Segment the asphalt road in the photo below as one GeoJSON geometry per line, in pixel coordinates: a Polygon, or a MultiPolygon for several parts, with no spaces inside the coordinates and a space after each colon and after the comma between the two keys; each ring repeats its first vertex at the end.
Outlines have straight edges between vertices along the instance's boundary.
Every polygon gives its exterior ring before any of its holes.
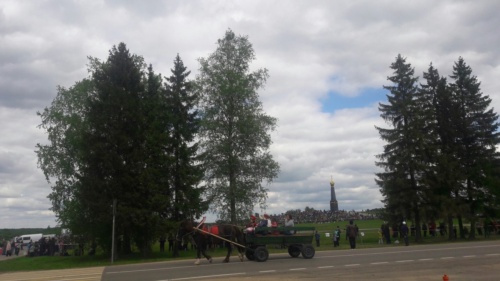
{"type": "Polygon", "coordinates": [[[450,281],[463,280],[500,280],[500,241],[489,241],[416,246],[400,246],[388,245],[380,248],[347,250],[317,251],[314,259],[292,258],[285,254],[271,255],[267,261],[262,263],[251,261],[240,262],[237,256],[233,256],[230,263],[222,263],[222,258],[218,258],[210,265],[205,259],[199,266],[193,265],[194,260],[188,261],[165,262],[105,267],[101,280],[106,281],[131,281],[139,280],[143,281],[190,280],[250,280],[254,281],[281,280],[442,280],[444,274],[448,275],[450,281]]]}
{"type": "Polygon", "coordinates": [[[491,242],[479,242],[457,243],[408,247],[391,245],[370,249],[318,251],[313,259],[291,258],[286,254],[271,255],[268,261],[263,263],[249,261],[241,262],[236,256],[232,256],[232,262],[228,264],[222,263],[222,258],[216,258],[211,265],[206,260],[199,266],[194,266],[193,261],[176,261],[117,266],[74,269],[8,273],[0,274],[0,281],[47,281],[51,280],[66,281],[80,281],[149,280],[154,281],[177,280],[219,280],[223,281],[234,280],[270,281],[279,280],[432,280],[441,280],[446,273],[450,280],[500,280],[500,240],[491,242]]]}

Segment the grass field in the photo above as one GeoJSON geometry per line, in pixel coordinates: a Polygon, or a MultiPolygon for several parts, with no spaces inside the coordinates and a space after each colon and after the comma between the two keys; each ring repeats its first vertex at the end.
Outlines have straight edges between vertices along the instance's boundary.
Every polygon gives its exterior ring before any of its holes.
{"type": "MultiPolygon", "coordinates": [[[[53,256],[8,258],[0,262],[0,273],[15,271],[45,270],[75,268],[101,266],[107,266],[111,265],[109,256],[104,254],[99,254],[95,256],[53,256]]],[[[338,223],[318,224],[300,224],[300,226],[314,226],[321,235],[320,243],[320,247],[316,247],[314,240],[313,245],[317,251],[326,250],[344,250],[349,248],[348,242],[345,237],[345,228],[348,222],[342,222],[338,223]],[[331,234],[338,225],[342,230],[340,247],[334,248],[331,234]],[[327,237],[326,233],[330,233],[330,237],[327,237]]],[[[378,244],[378,228],[383,224],[381,220],[354,221],[365,236],[360,236],[357,241],[357,248],[390,247],[401,247],[405,244],[398,244],[382,245],[378,244]]],[[[136,263],[166,261],[195,258],[195,250],[183,251],[180,252],[181,257],[173,259],[171,252],[160,253],[158,243],[153,247],[153,254],[147,259],[141,257],[138,253],[123,257],[119,257],[114,263],[114,265],[136,263]]],[[[464,242],[460,240],[449,241],[447,236],[443,236],[431,237],[427,235],[420,244],[445,243],[452,243],[456,241],[464,242]]],[[[209,250],[210,255],[220,257],[225,255],[227,249],[217,249],[213,250],[209,250]]],[[[273,245],[268,245],[269,253],[282,253],[288,251],[273,245]]],[[[478,240],[487,240],[500,239],[500,235],[493,235],[488,238],[476,234],[478,240]]],[[[410,245],[415,244],[414,239],[410,238],[410,245]]],[[[237,260],[235,251],[232,260],[237,260]]]]}

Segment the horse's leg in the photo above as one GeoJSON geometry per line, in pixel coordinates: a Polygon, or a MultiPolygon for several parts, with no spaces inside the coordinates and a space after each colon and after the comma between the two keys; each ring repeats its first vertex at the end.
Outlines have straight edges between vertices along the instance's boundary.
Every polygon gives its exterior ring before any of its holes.
{"type": "MultiPolygon", "coordinates": [[[[242,240],[244,240],[243,233],[239,232],[235,236],[236,240],[238,244],[243,245],[246,243],[242,240]]],[[[245,261],[244,260],[244,258],[245,248],[237,246],[238,251],[238,255],[240,259],[241,262],[245,261]]]]}
{"type": "Polygon", "coordinates": [[[227,254],[225,260],[224,258],[224,262],[228,263],[229,262],[232,251],[232,244],[227,242],[226,241],[227,247],[227,254]]]}
{"type": "Polygon", "coordinates": [[[200,261],[201,255],[200,257],[201,247],[200,249],[199,244],[197,244],[197,249],[196,254],[197,256],[194,264],[197,265],[201,264],[200,263],[200,261]]]}
{"type": "Polygon", "coordinates": [[[200,263],[201,255],[202,255],[210,262],[208,263],[212,263],[212,257],[206,254],[207,241],[207,237],[206,237],[202,235],[198,235],[196,240],[195,240],[197,251],[197,258],[195,262],[195,265],[199,265],[200,263]]]}
{"type": "Polygon", "coordinates": [[[197,235],[196,238],[192,237],[192,242],[193,240],[196,246],[196,259],[194,264],[197,265],[201,264],[200,263],[201,256],[200,253],[202,253],[201,237],[200,236],[202,235],[197,235]]]}
{"type": "Polygon", "coordinates": [[[208,242],[208,237],[204,237],[203,242],[201,244],[201,254],[210,262],[208,263],[212,263],[212,258],[211,256],[206,254],[206,250],[208,245],[207,246],[208,242]]]}

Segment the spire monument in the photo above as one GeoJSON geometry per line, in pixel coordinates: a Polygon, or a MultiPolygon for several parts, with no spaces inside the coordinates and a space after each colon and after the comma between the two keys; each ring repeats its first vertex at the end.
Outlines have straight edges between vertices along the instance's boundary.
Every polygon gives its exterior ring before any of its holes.
{"type": "Polygon", "coordinates": [[[330,206],[330,210],[334,212],[338,211],[338,203],[336,199],[335,188],[334,189],[335,182],[333,181],[333,177],[332,175],[330,183],[331,189],[331,195],[330,206]]]}

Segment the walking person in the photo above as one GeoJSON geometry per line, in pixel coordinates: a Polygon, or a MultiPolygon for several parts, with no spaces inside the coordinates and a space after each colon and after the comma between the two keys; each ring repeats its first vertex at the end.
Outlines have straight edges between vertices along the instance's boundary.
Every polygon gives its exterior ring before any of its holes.
{"type": "Polygon", "coordinates": [[[356,248],[356,241],[357,233],[356,228],[353,224],[353,220],[350,220],[346,230],[350,245],[351,250],[356,248]]]}

